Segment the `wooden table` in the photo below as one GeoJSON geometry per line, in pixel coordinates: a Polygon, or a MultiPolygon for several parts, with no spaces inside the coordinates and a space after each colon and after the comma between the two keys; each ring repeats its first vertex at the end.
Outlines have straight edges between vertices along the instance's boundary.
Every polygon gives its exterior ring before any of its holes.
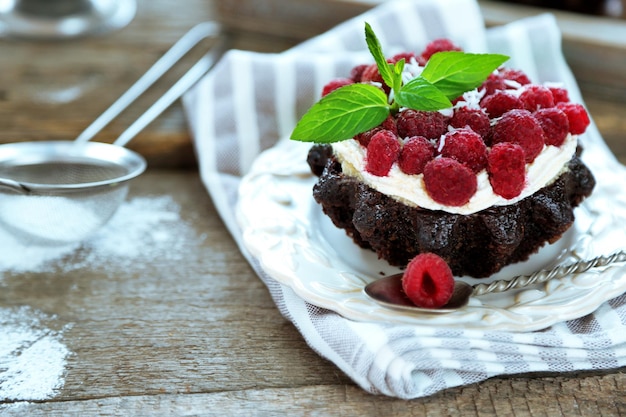
{"type": "MultiPolygon", "coordinates": [[[[8,310],[38,320],[24,324],[47,329],[39,340],[60,342],[67,350],[57,389],[49,398],[32,398],[39,388],[34,380],[20,389],[16,398],[0,403],[0,414],[10,416],[127,415],[285,415],[546,416],[614,416],[626,414],[626,376],[621,372],[532,375],[496,378],[477,384],[448,390],[424,399],[405,401],[365,393],[331,363],[320,357],[307,346],[297,330],[278,313],[267,291],[246,262],[221,221],[194,168],[195,161],[181,106],[177,104],[135,139],[130,146],[145,155],[151,164],[148,172],[132,183],[129,202],[158,202],[159,216],[152,229],[141,229],[150,239],[134,236],[119,247],[136,242],[135,255],[86,245],[39,268],[0,272],[0,325],[8,310]]],[[[208,2],[201,0],[179,1],[174,12],[172,2],[164,0],[142,0],[135,20],[125,29],[107,36],[56,43],[0,40],[0,141],[72,138],[118,96],[189,27],[215,16],[208,2]],[[78,82],[82,89],[70,88],[78,82]]],[[[626,148],[620,140],[626,130],[622,103],[585,91],[587,102],[603,133],[621,160],[626,162],[626,148]]],[[[265,51],[280,51],[298,39],[241,33],[236,38],[237,47],[265,51]]],[[[160,94],[157,90],[105,130],[101,140],[108,140],[123,130],[150,100],[160,94]]],[[[5,256],[12,248],[0,248],[0,256],[5,256]]]]}

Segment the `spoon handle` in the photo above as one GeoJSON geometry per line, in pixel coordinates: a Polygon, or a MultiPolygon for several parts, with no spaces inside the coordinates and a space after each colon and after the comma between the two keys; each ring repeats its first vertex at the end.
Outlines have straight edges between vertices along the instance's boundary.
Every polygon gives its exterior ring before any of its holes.
{"type": "Polygon", "coordinates": [[[495,281],[489,284],[478,284],[473,287],[473,296],[478,296],[490,293],[498,293],[513,289],[523,288],[533,284],[546,282],[554,278],[560,278],[573,273],[582,273],[596,267],[601,267],[609,265],[613,263],[626,261],[626,251],[620,251],[608,256],[601,256],[585,261],[581,261],[568,265],[559,266],[549,270],[544,270],[536,272],[530,275],[519,276],[511,280],[501,280],[495,281]]]}

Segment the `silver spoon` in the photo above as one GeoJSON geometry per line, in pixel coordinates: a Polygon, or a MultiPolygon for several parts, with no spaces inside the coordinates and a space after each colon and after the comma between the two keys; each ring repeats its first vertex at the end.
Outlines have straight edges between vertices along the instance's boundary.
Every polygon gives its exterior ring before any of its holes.
{"type": "Polygon", "coordinates": [[[414,304],[403,292],[401,283],[402,273],[388,276],[369,283],[364,289],[365,293],[373,300],[381,305],[392,309],[416,312],[437,313],[447,313],[455,311],[467,305],[471,296],[479,296],[491,293],[499,293],[514,289],[524,288],[533,284],[543,283],[555,278],[561,278],[571,274],[582,273],[596,267],[602,267],[613,263],[626,261],[626,251],[621,251],[608,256],[601,256],[585,261],[580,261],[573,264],[556,267],[552,269],[539,271],[529,275],[518,276],[511,280],[498,280],[489,284],[481,283],[473,286],[460,280],[456,280],[452,297],[446,305],[436,309],[419,307],[414,304]]]}

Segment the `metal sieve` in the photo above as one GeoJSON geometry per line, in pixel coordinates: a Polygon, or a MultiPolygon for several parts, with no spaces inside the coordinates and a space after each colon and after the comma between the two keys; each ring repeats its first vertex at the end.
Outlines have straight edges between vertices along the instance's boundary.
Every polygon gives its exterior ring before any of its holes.
{"type": "Polygon", "coordinates": [[[177,42],[125,93],[73,141],[53,141],[19,142],[0,145],[0,226],[24,243],[31,245],[52,245],[67,244],[85,239],[108,221],[125,199],[129,186],[129,182],[146,170],[146,161],[141,155],[123,147],[138,133],[166,109],[208,71],[225,50],[227,41],[219,36],[219,26],[211,21],[195,26],[177,42]],[[172,87],[135,121],[111,144],[89,141],[203,39],[218,37],[216,44],[175,83],[172,87]]]}

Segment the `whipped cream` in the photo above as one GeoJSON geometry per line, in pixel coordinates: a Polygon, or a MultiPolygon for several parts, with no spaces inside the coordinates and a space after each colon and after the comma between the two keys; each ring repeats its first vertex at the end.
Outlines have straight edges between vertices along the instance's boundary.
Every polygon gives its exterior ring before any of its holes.
{"type": "Polygon", "coordinates": [[[545,186],[550,184],[563,173],[567,170],[567,165],[576,151],[577,143],[577,136],[569,134],[564,143],[559,147],[551,146],[544,146],[543,150],[532,163],[526,165],[526,184],[520,195],[512,199],[506,199],[494,193],[485,169],[477,174],[477,190],[468,203],[462,206],[449,206],[438,203],[431,198],[426,191],[422,175],[408,175],[402,172],[395,162],[387,176],[381,177],[371,174],[365,170],[366,149],[353,139],[331,144],[335,155],[342,165],[342,170],[346,175],[359,179],[372,188],[397,200],[407,205],[432,210],[441,210],[449,213],[460,214],[471,214],[493,206],[499,206],[513,204],[531,195],[545,186]]]}

